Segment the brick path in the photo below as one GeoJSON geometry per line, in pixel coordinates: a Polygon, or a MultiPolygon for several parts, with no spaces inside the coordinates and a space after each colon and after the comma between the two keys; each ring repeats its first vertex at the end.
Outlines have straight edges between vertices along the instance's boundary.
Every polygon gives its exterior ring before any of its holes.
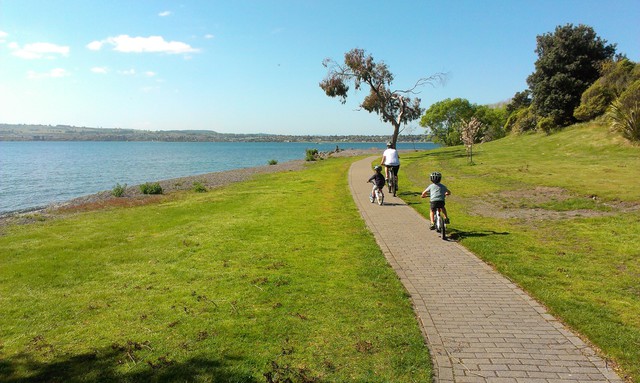
{"type": "MultiPolygon", "coordinates": [[[[365,182],[372,173],[372,157],[353,163],[349,173],[349,183],[357,206],[388,260],[410,294],[433,360],[436,382],[535,382],[556,383],[579,382],[623,382],[594,351],[553,317],[540,305],[514,284],[488,266],[467,250],[454,242],[444,241],[428,228],[428,222],[400,199],[385,192],[385,206],[369,203],[368,196],[372,185],[365,182]]],[[[455,226],[455,212],[451,212],[452,226],[455,226]]]]}

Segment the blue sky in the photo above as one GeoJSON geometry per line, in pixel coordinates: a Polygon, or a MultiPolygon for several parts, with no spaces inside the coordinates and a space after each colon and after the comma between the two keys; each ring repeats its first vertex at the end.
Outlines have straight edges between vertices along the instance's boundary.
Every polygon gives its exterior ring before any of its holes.
{"type": "MultiPolygon", "coordinates": [[[[534,71],[536,37],[567,23],[590,25],[596,33],[634,61],[640,61],[640,0],[552,0],[416,1],[340,0],[185,1],[117,0],[0,0],[0,123],[61,124],[80,126],[156,130],[206,129],[228,133],[320,134],[390,134],[391,128],[375,115],[355,109],[366,93],[352,93],[346,105],[324,95],[318,84],[327,73],[321,62],[328,57],[340,61],[351,48],[363,48],[377,60],[386,62],[395,77],[393,89],[408,89],[420,78],[440,72],[448,73],[446,84],[420,89],[423,108],[443,99],[461,97],[478,104],[491,104],[509,99],[516,92],[526,89],[526,77],[534,71]]],[[[421,130],[416,120],[410,127],[421,130]]]]}

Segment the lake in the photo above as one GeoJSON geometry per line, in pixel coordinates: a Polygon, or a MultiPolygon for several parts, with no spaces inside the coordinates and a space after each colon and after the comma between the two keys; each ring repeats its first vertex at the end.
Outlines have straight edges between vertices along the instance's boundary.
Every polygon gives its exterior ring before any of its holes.
{"type": "MultiPolygon", "coordinates": [[[[266,143],[246,142],[93,142],[82,141],[62,142],[18,142],[0,141],[0,215],[12,212],[36,209],[47,205],[106,190],[112,190],[117,183],[129,185],[228,170],[265,165],[271,160],[283,162],[305,158],[307,148],[322,151],[335,150],[337,144],[341,149],[360,149],[379,148],[381,154],[385,147],[384,143],[295,143],[273,142],[266,143]]],[[[413,149],[426,150],[439,147],[432,143],[398,143],[398,149],[413,149]]]]}

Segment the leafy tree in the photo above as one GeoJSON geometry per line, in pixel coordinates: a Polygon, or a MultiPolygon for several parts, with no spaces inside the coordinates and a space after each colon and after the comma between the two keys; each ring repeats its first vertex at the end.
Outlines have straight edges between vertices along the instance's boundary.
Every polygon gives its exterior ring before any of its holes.
{"type": "Polygon", "coordinates": [[[461,135],[461,127],[462,121],[471,119],[475,112],[475,107],[468,100],[460,98],[452,99],[449,98],[432,104],[425,112],[420,121],[420,125],[430,130],[435,138],[436,141],[448,146],[452,146],[462,144],[461,135]]]}
{"type": "Polygon", "coordinates": [[[478,120],[481,124],[481,128],[476,134],[474,142],[487,142],[504,137],[506,133],[504,128],[508,114],[505,106],[494,107],[485,105],[478,105],[474,114],[474,118],[478,120]]]}
{"type": "Polygon", "coordinates": [[[547,33],[537,37],[537,49],[538,59],[535,64],[535,71],[526,79],[532,94],[534,111],[538,116],[551,119],[557,126],[565,126],[575,122],[573,111],[580,103],[580,98],[582,94],[600,75],[598,70],[600,63],[613,57],[615,50],[615,45],[607,45],[606,41],[597,36],[593,29],[589,26],[568,24],[564,26],[558,26],[553,34],[547,33]]]}
{"type": "Polygon", "coordinates": [[[531,90],[525,90],[521,92],[517,92],[515,94],[507,105],[506,108],[507,113],[510,115],[514,112],[522,108],[530,107],[532,101],[531,96],[531,90]]]}
{"type": "Polygon", "coordinates": [[[506,111],[504,107],[500,108],[495,108],[484,105],[471,104],[468,100],[460,98],[454,99],[447,99],[434,103],[431,107],[427,109],[421,118],[420,125],[430,130],[436,141],[448,146],[459,145],[463,143],[462,136],[462,132],[468,121],[474,118],[480,123],[479,127],[470,138],[476,143],[495,139],[503,137],[505,133],[503,127],[506,121],[506,111]]]}
{"type": "Polygon", "coordinates": [[[426,84],[432,84],[443,79],[445,75],[437,74],[430,77],[419,79],[412,88],[405,90],[394,90],[390,88],[394,78],[384,62],[375,62],[371,55],[366,55],[363,49],[353,49],[345,54],[344,64],[340,64],[331,59],[325,59],[322,65],[328,69],[327,77],[319,84],[328,97],[340,97],[342,104],[346,103],[349,90],[349,83],[353,82],[355,89],[359,90],[363,87],[368,88],[369,93],[359,106],[371,113],[377,113],[383,122],[391,123],[393,127],[392,144],[396,144],[401,125],[419,118],[422,112],[419,98],[412,99],[406,95],[415,94],[417,88],[426,84]]]}

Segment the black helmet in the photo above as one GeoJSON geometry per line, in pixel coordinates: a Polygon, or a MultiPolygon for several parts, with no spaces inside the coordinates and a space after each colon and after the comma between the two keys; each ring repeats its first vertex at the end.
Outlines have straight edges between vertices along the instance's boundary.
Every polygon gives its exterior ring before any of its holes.
{"type": "Polygon", "coordinates": [[[432,172],[430,176],[430,180],[435,183],[439,183],[441,180],[442,176],[440,172],[432,172]]]}
{"type": "Polygon", "coordinates": [[[393,146],[392,142],[387,142],[386,145],[388,148],[392,147],[393,146]]]}
{"type": "Polygon", "coordinates": [[[376,165],[375,167],[374,165],[374,170],[380,172],[382,170],[382,166],[378,165],[376,165]]]}

